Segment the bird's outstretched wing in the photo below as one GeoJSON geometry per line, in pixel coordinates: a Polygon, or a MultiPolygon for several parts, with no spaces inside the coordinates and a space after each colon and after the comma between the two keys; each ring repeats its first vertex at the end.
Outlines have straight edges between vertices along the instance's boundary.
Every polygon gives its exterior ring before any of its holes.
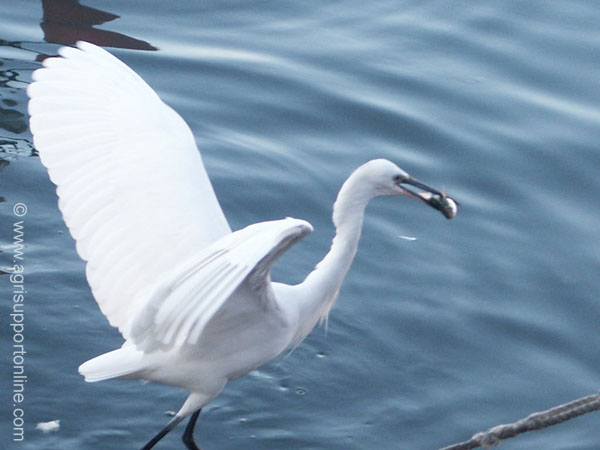
{"type": "MultiPolygon", "coordinates": [[[[205,326],[244,280],[248,280],[251,287],[257,289],[257,298],[269,297],[264,291],[273,264],[280,255],[297,241],[312,231],[312,226],[307,222],[297,219],[288,218],[281,220],[257,223],[223,237],[195,256],[175,267],[139,294],[136,299],[137,309],[133,315],[128,333],[130,340],[140,349],[147,351],[159,349],[165,350],[197,343],[205,326]]],[[[273,305],[261,305],[266,309],[273,305]]]]}
{"type": "Polygon", "coordinates": [[[63,47],[59,52],[62,57],[46,59],[43,68],[33,72],[34,82],[28,87],[30,122],[35,146],[57,189],[60,210],[69,229],[76,241],[78,254],[87,261],[86,274],[94,296],[104,314],[125,336],[136,293],[152,282],[162,273],[199,252],[213,242],[231,232],[217,200],[190,130],[181,117],[159,99],[158,95],[131,69],[103,49],[89,43],[79,42],[77,48],[63,47]]]}

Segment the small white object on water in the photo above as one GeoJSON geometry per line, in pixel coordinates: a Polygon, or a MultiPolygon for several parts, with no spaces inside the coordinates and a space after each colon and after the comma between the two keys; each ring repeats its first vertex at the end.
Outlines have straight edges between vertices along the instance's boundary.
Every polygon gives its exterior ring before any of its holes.
{"type": "Polygon", "coordinates": [[[60,420],[53,420],[53,421],[37,423],[35,429],[43,432],[44,433],[57,432],[60,428],[60,420]]]}
{"type": "Polygon", "coordinates": [[[405,240],[411,241],[415,241],[419,238],[415,237],[399,235],[398,237],[405,240]]]}

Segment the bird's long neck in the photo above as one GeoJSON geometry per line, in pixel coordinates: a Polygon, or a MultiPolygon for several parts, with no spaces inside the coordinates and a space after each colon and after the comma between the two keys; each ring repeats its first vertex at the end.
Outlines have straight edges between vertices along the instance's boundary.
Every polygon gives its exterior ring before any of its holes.
{"type": "Polygon", "coordinates": [[[336,232],[329,251],[325,257],[307,277],[301,285],[303,297],[299,302],[299,322],[301,326],[298,332],[297,339],[303,338],[316,324],[319,320],[326,318],[334,302],[345,276],[351,265],[355,255],[360,237],[366,205],[373,196],[371,192],[365,189],[358,176],[353,175],[343,185],[334,204],[333,221],[336,228],[336,232]]]}

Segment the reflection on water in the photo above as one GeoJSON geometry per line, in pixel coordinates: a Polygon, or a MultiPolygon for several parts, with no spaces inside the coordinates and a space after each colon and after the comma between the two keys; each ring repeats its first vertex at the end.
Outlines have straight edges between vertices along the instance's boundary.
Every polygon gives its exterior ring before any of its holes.
{"type": "Polygon", "coordinates": [[[118,15],[80,4],[78,0],[42,0],[43,12],[43,19],[40,25],[44,33],[45,42],[67,45],[75,44],[79,40],[91,42],[101,46],[141,50],[158,50],[148,42],[113,31],[98,29],[93,27],[119,18],[118,15]]]}
{"type": "MultiPolygon", "coordinates": [[[[96,26],[118,19],[120,16],[116,14],[80,4],[79,0],[42,0],[43,17],[40,26],[44,34],[44,41],[50,44],[72,45],[81,39],[106,47],[140,50],[158,50],[148,42],[118,32],[96,28],[96,26]]],[[[7,165],[10,159],[18,155],[36,155],[29,139],[20,136],[28,130],[28,118],[26,113],[24,89],[29,80],[30,72],[39,66],[23,59],[0,58],[0,162],[7,165]]],[[[37,43],[21,41],[0,40],[0,47],[12,48],[21,52],[33,54],[35,61],[40,62],[51,55],[43,51],[34,50],[27,47],[37,43]]]]}
{"type": "MultiPolygon", "coordinates": [[[[26,76],[35,66],[28,62],[4,58],[0,58],[0,168],[8,165],[10,159],[18,155],[33,155],[33,147],[27,137],[21,137],[28,129],[28,118],[26,113],[24,89],[28,81],[26,76]]],[[[20,49],[20,43],[0,41],[0,47],[6,46],[20,49]]]]}

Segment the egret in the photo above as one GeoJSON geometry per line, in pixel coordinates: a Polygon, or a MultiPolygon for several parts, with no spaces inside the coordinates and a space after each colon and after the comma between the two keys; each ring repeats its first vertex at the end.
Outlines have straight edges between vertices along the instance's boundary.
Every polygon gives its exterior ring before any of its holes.
{"type": "Polygon", "coordinates": [[[343,184],[332,210],[336,233],[328,253],[301,284],[289,285],[270,281],[271,267],[285,251],[313,230],[308,222],[292,218],[263,222],[232,232],[215,195],[190,128],[133,70],[99,46],[80,41],[76,47],[61,47],[58,57],[46,59],[28,87],[30,126],[41,161],[45,165],[59,197],[58,206],[76,244],[77,253],[86,263],[86,277],[101,311],[125,339],[122,347],[91,359],[78,367],[87,382],[115,379],[142,379],[184,388],[191,394],[166,426],[141,449],[149,450],[182,420],[191,416],[182,438],[188,449],[199,449],[192,434],[201,409],[221,392],[227,382],[254,370],[301,341],[319,321],[327,317],[356,252],[367,203],[376,196],[408,196],[422,201],[451,219],[457,212],[457,204],[443,193],[424,184],[388,160],[374,159],[357,168],[343,184]]]}

